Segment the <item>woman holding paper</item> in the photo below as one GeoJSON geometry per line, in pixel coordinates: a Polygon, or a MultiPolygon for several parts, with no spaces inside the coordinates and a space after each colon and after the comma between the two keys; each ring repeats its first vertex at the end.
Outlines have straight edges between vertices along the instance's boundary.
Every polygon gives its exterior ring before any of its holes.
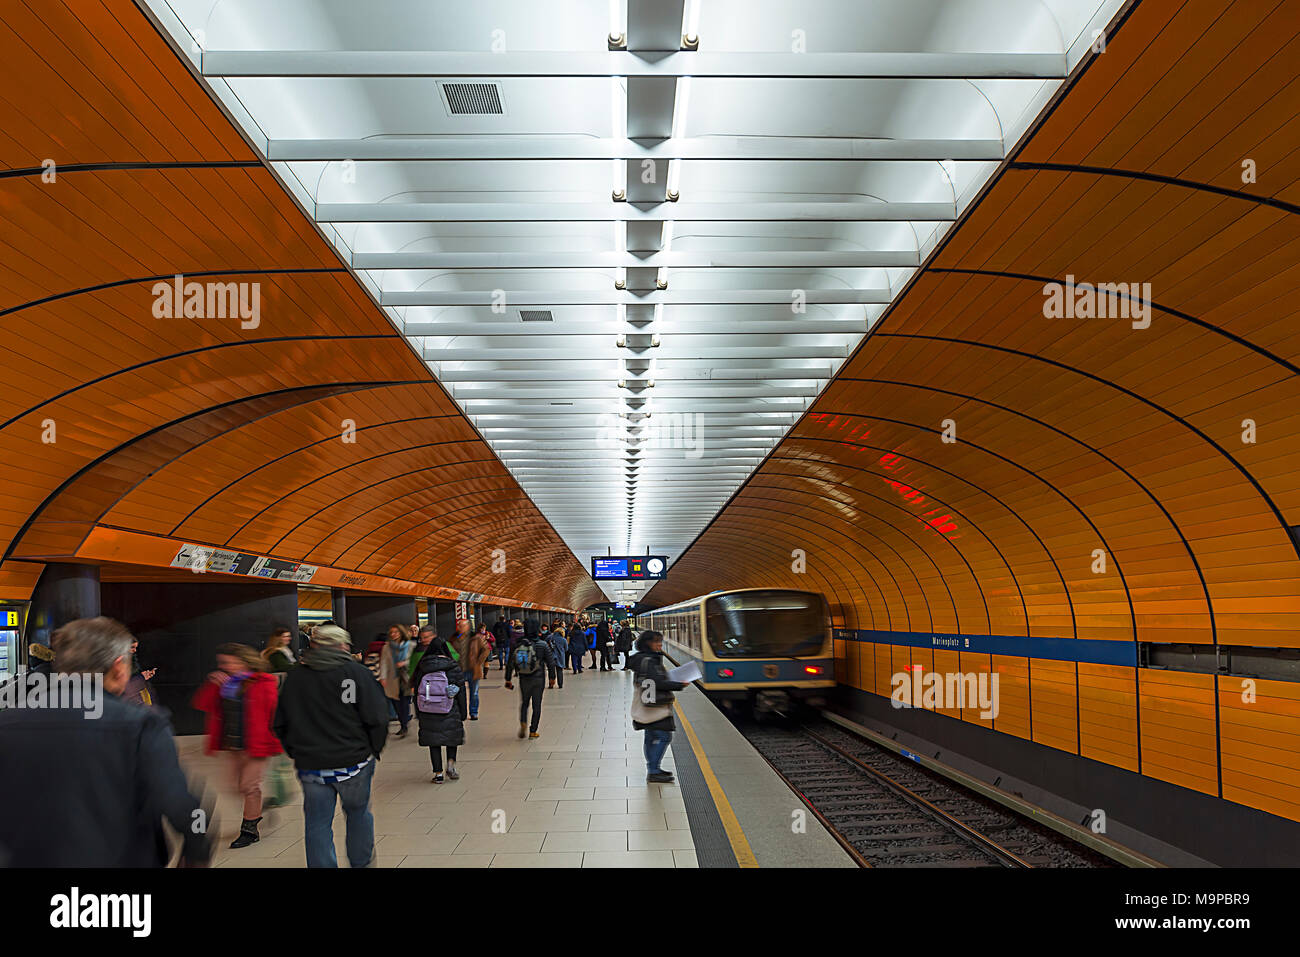
{"type": "Polygon", "coordinates": [[[659,632],[645,631],[636,643],[637,653],[629,660],[628,666],[633,672],[635,685],[631,714],[634,728],[645,732],[644,751],[647,764],[647,781],[651,783],[675,783],[673,773],[661,769],[661,761],[668,748],[675,726],[673,711],[674,692],[685,687],[685,682],[670,680],[663,663],[662,636],[659,632]]]}

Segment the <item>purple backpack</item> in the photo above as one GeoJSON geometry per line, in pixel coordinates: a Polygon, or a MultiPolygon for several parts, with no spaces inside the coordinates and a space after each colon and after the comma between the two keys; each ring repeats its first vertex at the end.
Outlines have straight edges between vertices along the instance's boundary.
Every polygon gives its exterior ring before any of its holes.
{"type": "Polygon", "coordinates": [[[418,711],[426,713],[447,714],[452,710],[453,698],[450,693],[448,679],[444,671],[426,673],[420,680],[416,697],[416,706],[418,711]]]}

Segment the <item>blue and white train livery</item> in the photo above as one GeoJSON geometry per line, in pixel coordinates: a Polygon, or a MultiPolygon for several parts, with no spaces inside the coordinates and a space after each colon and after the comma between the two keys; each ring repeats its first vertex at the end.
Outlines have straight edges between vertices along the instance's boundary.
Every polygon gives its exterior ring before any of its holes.
{"type": "Polygon", "coordinates": [[[834,668],[829,611],[824,597],[814,592],[768,589],[745,589],[717,592],[638,615],[638,625],[663,633],[666,656],[680,664],[695,659],[702,674],[700,684],[711,696],[729,704],[748,700],[758,712],[782,710],[799,700],[815,706],[824,703],[825,690],[834,687],[834,668]]]}

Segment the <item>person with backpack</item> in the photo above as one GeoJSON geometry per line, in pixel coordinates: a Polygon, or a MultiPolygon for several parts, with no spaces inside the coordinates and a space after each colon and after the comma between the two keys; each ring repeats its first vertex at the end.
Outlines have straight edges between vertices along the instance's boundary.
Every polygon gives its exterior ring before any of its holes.
{"type": "Polygon", "coordinates": [[[647,766],[647,783],[675,783],[673,773],[662,770],[661,761],[668,748],[675,726],[673,715],[674,693],[685,687],[685,683],[669,680],[662,659],[662,633],[646,630],[637,641],[637,654],[630,659],[628,665],[634,672],[634,683],[631,714],[634,729],[645,731],[644,750],[647,766]]]}
{"type": "Polygon", "coordinates": [[[526,631],[507,661],[505,683],[506,689],[512,689],[511,676],[517,673],[520,679],[520,721],[518,737],[524,739],[526,732],[530,738],[538,739],[542,699],[548,675],[553,682],[556,672],[553,650],[550,643],[537,635],[535,624],[530,623],[530,631],[526,631]],[[530,704],[532,709],[531,726],[529,722],[530,704]]]}
{"type": "Polygon", "coordinates": [[[457,749],[465,740],[464,723],[467,716],[467,679],[447,641],[433,638],[420,659],[415,672],[415,703],[419,732],[418,744],[429,748],[432,771],[432,783],[442,783],[444,779],[442,749],[446,747],[446,777],[456,781],[460,777],[456,767],[457,749]]]}
{"type": "Polygon", "coordinates": [[[226,642],[215,649],[217,669],[210,673],[193,698],[192,707],[206,714],[207,753],[229,752],[232,785],[243,801],[243,816],[240,831],[229,847],[236,850],[260,841],[258,825],[262,819],[263,801],[262,785],[267,759],[282,753],[282,747],[272,729],[272,720],[277,708],[279,683],[266,669],[266,663],[259,653],[248,645],[226,642]]]}

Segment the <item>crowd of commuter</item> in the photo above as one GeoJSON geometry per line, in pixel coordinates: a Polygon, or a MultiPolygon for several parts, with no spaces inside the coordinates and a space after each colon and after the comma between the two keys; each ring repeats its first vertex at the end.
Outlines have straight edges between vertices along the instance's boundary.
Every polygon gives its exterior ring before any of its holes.
{"type": "MultiPolygon", "coordinates": [[[[589,669],[612,672],[618,665],[653,685],[652,703],[633,704],[633,727],[645,729],[648,781],[672,781],[659,764],[672,733],[671,695],[683,685],[667,680],[652,633],[645,633],[632,656],[632,627],[579,617],[570,621],[508,620],[501,614],[491,625],[458,620],[452,636],[440,636],[436,627],[394,624],[363,649],[333,621],[300,631],[297,655],[291,629],[276,628],[260,650],[234,641],[217,646],[214,667],[190,702],[204,717],[204,751],[222,757],[243,815],[230,849],[257,844],[264,810],[290,803],[294,775],[302,790],[304,841],[308,867],[337,867],[332,825],[336,803],[342,803],[349,865],[362,868],[374,863],[374,830],[370,807],[371,780],[390,735],[405,739],[414,716],[420,746],[428,748],[433,784],[459,780],[457,753],[466,743],[466,722],[479,720],[480,687],[494,660],[504,671],[504,686],[520,695],[518,738],[539,738],[545,691],[563,690],[566,667],[579,676],[590,653],[589,669]]],[[[181,837],[180,865],[205,865],[213,854],[212,810],[202,804],[183,774],[167,710],[157,706],[149,683],[158,669],[141,669],[137,641],[121,623],[103,617],[73,621],[56,631],[49,647],[32,644],[28,675],[72,675],[104,689],[102,720],[82,724],[89,700],[54,707],[0,710],[0,777],[33,782],[38,792],[0,791],[0,866],[163,866],[170,859],[162,821],[167,820],[181,837]],[[17,805],[40,808],[45,821],[76,821],[55,841],[43,827],[41,841],[14,824],[31,817],[17,805]]]]}

